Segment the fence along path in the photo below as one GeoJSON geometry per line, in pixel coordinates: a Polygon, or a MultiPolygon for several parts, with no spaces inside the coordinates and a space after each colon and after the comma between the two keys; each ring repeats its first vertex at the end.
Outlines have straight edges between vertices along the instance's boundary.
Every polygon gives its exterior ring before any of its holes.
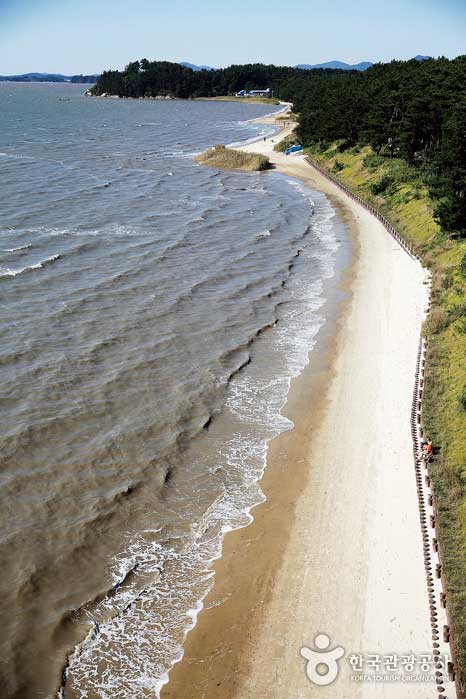
{"type": "Polygon", "coordinates": [[[405,251],[412,258],[422,262],[421,257],[415,253],[411,247],[407,243],[398,233],[391,223],[385,218],[382,213],[362,198],[355,194],[347,187],[329,173],[321,168],[318,164],[307,157],[309,164],[325,177],[333,182],[337,187],[343,191],[352,199],[356,201],[365,208],[379,220],[389,233],[399,244],[405,251]]]}
{"type": "MultiPolygon", "coordinates": [[[[432,635],[432,656],[434,660],[436,687],[439,699],[447,699],[454,696],[458,699],[463,699],[463,693],[459,682],[455,648],[451,633],[450,615],[447,600],[447,590],[441,551],[439,542],[435,495],[432,480],[430,463],[421,459],[420,454],[421,440],[423,436],[422,412],[427,351],[427,340],[421,334],[416,368],[411,417],[411,429],[413,445],[414,467],[417,489],[426,576],[432,635]],[[440,625],[442,625],[442,635],[440,635],[440,625]],[[423,478],[423,468],[426,472],[423,478]]],[[[381,212],[360,197],[307,156],[307,162],[322,175],[366,209],[379,220],[388,232],[411,258],[422,263],[422,259],[413,250],[381,212]]],[[[426,313],[430,312],[430,301],[426,313]]]]}

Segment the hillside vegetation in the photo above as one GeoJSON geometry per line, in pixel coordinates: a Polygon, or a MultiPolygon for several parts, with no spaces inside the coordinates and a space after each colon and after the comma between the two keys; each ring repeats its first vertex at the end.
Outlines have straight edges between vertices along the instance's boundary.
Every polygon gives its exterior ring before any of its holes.
{"type": "Polygon", "coordinates": [[[388,64],[376,64],[362,72],[324,69],[304,71],[296,68],[257,64],[234,65],[224,69],[193,71],[190,67],[168,62],[151,62],[146,59],[129,63],[123,71],[105,71],[90,92],[95,95],[109,94],[125,97],[161,97],[195,98],[233,95],[241,89],[272,88],[274,97],[293,102],[300,115],[299,137],[303,145],[326,144],[338,140],[342,151],[358,144],[371,146],[377,155],[401,159],[422,171],[434,208],[434,215],[445,232],[462,235],[466,232],[466,68],[466,55],[450,61],[444,58],[424,60],[394,61],[388,64]]]}

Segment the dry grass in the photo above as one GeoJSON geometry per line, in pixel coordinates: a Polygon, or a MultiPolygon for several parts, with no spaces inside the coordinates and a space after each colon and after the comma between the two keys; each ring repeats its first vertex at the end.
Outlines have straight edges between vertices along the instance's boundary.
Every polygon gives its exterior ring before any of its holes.
{"type": "Polygon", "coordinates": [[[194,157],[196,161],[204,165],[215,168],[246,171],[249,172],[266,170],[271,166],[268,157],[260,154],[241,151],[227,148],[223,145],[217,145],[194,157]]]}
{"type": "Polygon", "coordinates": [[[427,328],[430,333],[436,334],[443,331],[448,325],[448,317],[447,313],[443,307],[435,306],[431,311],[427,320],[427,328]]]}

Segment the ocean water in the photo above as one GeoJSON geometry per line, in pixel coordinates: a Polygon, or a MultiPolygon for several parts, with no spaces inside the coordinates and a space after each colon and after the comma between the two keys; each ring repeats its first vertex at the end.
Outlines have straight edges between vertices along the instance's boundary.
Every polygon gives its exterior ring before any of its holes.
{"type": "Polygon", "coordinates": [[[343,229],[326,197],[277,172],[247,174],[210,170],[193,162],[192,154],[214,143],[238,142],[270,133],[272,128],[249,121],[275,110],[263,105],[205,102],[163,102],[85,98],[82,86],[0,84],[0,267],[1,493],[0,561],[1,569],[0,696],[133,699],[158,695],[213,582],[211,562],[220,555],[224,533],[251,522],[251,509],[264,499],[258,482],[265,466],[268,440],[293,426],[281,413],[292,378],[302,372],[325,319],[326,290],[333,287],[343,229]]]}

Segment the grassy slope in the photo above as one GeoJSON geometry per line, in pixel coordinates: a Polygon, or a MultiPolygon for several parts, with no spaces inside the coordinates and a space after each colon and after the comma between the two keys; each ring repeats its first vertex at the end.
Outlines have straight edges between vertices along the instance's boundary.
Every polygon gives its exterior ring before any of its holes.
{"type": "Polygon", "coordinates": [[[439,450],[432,467],[433,480],[437,501],[441,543],[448,590],[448,605],[452,616],[453,636],[456,649],[462,687],[466,686],[466,413],[460,405],[459,396],[466,385],[466,279],[459,273],[459,264],[466,251],[466,241],[452,240],[442,233],[433,218],[428,192],[419,172],[400,160],[379,158],[368,147],[351,149],[341,153],[334,146],[322,152],[318,149],[309,150],[309,156],[365,199],[376,205],[423,258],[433,275],[432,308],[426,327],[429,343],[424,410],[424,425],[439,450]]]}
{"type": "Polygon", "coordinates": [[[245,151],[229,149],[222,145],[218,145],[195,156],[195,160],[201,164],[216,168],[246,171],[248,172],[266,170],[270,165],[269,159],[261,154],[245,152],[245,151]]]}

